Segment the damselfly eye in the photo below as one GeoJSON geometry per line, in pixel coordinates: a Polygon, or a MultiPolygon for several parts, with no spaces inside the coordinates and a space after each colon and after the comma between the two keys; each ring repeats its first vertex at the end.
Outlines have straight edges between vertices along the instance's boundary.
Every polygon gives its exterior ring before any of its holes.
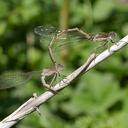
{"type": "Polygon", "coordinates": [[[113,38],[117,36],[118,35],[114,32],[109,32],[109,36],[113,38]]]}

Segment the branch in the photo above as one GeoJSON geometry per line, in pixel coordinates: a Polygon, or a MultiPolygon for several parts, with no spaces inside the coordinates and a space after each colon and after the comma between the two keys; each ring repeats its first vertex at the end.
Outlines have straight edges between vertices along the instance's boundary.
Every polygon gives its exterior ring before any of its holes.
{"type": "Polygon", "coordinates": [[[52,88],[53,91],[51,91],[49,90],[37,97],[32,97],[22,105],[15,111],[10,115],[4,119],[0,122],[0,128],[9,128],[15,124],[19,121],[24,118],[29,114],[36,110],[38,106],[39,106],[44,103],[55,95],[57,94],[53,92],[58,92],[67,86],[78,77],[84,73],[88,71],[94,67],[99,63],[106,59],[113,54],[122,48],[126,45],[128,44],[128,35],[126,36],[118,42],[112,46],[108,49],[103,52],[96,57],[93,53],[88,59],[82,66],[77,69],[72,73],[66,77],[53,87],[52,88]]]}

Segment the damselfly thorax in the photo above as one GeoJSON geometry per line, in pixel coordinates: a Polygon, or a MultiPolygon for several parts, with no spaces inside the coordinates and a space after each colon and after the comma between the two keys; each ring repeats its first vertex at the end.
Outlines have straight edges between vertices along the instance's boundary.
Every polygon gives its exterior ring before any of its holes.
{"type": "Polygon", "coordinates": [[[90,35],[90,40],[95,41],[99,42],[98,41],[100,42],[102,41],[106,41],[113,40],[116,36],[117,34],[114,32],[107,32],[109,33],[100,32],[100,33],[95,34],[97,35],[90,35]]]}

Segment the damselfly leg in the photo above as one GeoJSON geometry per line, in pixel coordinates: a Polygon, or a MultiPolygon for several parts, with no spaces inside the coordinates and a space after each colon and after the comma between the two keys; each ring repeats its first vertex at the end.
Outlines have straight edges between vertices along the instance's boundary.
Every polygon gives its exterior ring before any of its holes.
{"type": "Polygon", "coordinates": [[[43,86],[44,86],[49,89],[52,90],[52,86],[53,82],[54,81],[59,77],[58,74],[58,72],[61,72],[64,68],[64,66],[60,64],[56,64],[58,65],[55,67],[48,68],[43,70],[41,74],[41,80],[43,84],[43,86]],[[50,76],[53,75],[53,77],[50,83],[51,84],[47,84],[45,78],[49,76],[50,76]]]}

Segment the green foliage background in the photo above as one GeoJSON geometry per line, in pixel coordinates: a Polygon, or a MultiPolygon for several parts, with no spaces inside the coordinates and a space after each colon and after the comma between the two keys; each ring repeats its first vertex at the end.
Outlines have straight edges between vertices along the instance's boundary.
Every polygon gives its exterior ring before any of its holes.
{"type": "MultiPolygon", "coordinates": [[[[128,99],[127,101],[128,93],[128,47],[126,47],[114,55],[83,76],[46,103],[40,106],[41,116],[40,116],[35,112],[30,115],[16,125],[15,128],[73,128],[124,128],[128,128],[128,99]]],[[[66,0],[24,0],[20,1],[16,0],[0,0],[0,73],[10,70],[16,70],[29,71],[38,70],[52,65],[48,56],[47,47],[39,41],[39,37],[34,35],[33,31],[36,26],[43,25],[51,25],[59,28],[60,24],[61,10],[66,0]]],[[[94,34],[101,31],[109,32],[110,31],[115,31],[120,38],[128,34],[128,1],[118,0],[69,0],[68,3],[68,17],[67,19],[68,28],[77,27],[81,28],[87,32],[94,34]]],[[[35,92],[39,95],[45,90],[41,86],[40,82],[36,80],[32,80],[18,88],[14,88],[5,90],[0,90],[0,117],[1,121],[5,117],[10,114],[30,97],[35,92]]],[[[81,65],[92,51],[93,43],[85,41],[85,45],[74,45],[70,47],[66,47],[66,52],[57,53],[59,60],[64,63],[65,67],[64,74],[69,73],[81,65]]],[[[67,27],[61,24],[61,27],[67,27]]]]}

